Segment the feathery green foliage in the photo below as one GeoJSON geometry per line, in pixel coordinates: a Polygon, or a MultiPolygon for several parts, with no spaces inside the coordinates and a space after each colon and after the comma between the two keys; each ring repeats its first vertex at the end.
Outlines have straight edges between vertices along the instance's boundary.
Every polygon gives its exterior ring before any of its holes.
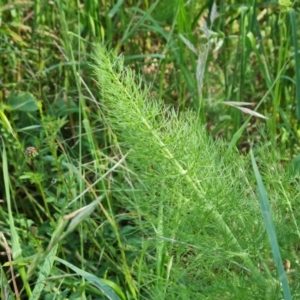
{"type": "MultiPolygon", "coordinates": [[[[140,81],[129,68],[124,68],[122,58],[107,54],[103,47],[99,46],[94,57],[96,64],[95,70],[96,80],[101,91],[100,107],[108,119],[108,124],[116,132],[122,149],[131,150],[127,160],[138,175],[132,179],[135,190],[127,196],[132,206],[131,210],[136,209],[141,218],[138,224],[152,242],[158,266],[156,285],[152,286],[156,297],[164,299],[172,296],[176,286],[183,279],[193,299],[198,294],[209,295],[214,287],[213,278],[216,272],[227,273],[226,280],[230,281],[235,289],[236,273],[240,274],[238,284],[248,288],[245,294],[265,291],[267,286],[272,285],[272,289],[263,294],[267,297],[274,297],[276,293],[276,279],[270,274],[263,275],[257,267],[258,253],[251,243],[255,238],[252,232],[262,236],[262,224],[259,218],[249,227],[250,220],[259,213],[258,207],[251,203],[255,198],[247,199],[245,193],[240,191],[242,176],[238,175],[244,168],[242,159],[237,159],[232,152],[222,156],[223,149],[219,143],[211,141],[206,135],[194,112],[189,111],[179,114],[173,109],[165,106],[159,101],[149,98],[147,89],[142,90],[140,81]],[[171,269],[166,280],[167,270],[162,271],[162,266],[171,263],[171,269]],[[236,264],[236,271],[229,271],[232,264],[236,264]],[[183,274],[175,273],[184,268],[183,274]],[[161,295],[155,294],[159,291],[164,291],[161,295]],[[193,282],[193,288],[189,285],[193,282]],[[192,254],[187,255],[190,250],[192,254]]],[[[220,293],[220,285],[216,288],[220,293]]]]}

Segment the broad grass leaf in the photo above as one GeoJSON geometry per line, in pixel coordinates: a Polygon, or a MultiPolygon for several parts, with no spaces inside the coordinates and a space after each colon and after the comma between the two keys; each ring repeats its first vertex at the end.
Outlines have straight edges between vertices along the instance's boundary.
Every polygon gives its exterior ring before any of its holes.
{"type": "Polygon", "coordinates": [[[39,102],[32,94],[28,92],[23,92],[25,93],[20,93],[17,95],[11,95],[8,100],[8,103],[11,109],[17,111],[30,112],[37,111],[39,108],[39,102]]]}

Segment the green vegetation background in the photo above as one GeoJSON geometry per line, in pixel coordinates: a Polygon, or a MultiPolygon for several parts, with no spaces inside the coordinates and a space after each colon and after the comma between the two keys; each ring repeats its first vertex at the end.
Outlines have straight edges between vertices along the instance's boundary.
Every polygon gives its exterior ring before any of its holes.
{"type": "Polygon", "coordinates": [[[179,0],[149,1],[35,1],[0,1],[0,110],[1,154],[0,195],[1,299],[283,299],[300,299],[299,275],[299,157],[300,79],[298,54],[299,10],[297,3],[282,1],[278,3],[251,1],[187,1],[179,0]],[[252,161],[248,151],[253,147],[252,161]],[[260,180],[258,169],[262,176],[264,187],[260,180]]]}

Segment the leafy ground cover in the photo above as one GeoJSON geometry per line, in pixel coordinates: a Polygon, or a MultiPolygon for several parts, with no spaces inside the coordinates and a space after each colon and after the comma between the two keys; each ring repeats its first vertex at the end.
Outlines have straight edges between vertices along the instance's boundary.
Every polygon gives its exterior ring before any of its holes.
{"type": "Polygon", "coordinates": [[[1,164],[0,187],[1,299],[293,299],[299,298],[299,231],[298,227],[299,179],[298,169],[300,101],[300,85],[297,38],[298,33],[298,7],[288,1],[279,3],[191,1],[39,1],[1,2],[0,93],[1,164]]]}

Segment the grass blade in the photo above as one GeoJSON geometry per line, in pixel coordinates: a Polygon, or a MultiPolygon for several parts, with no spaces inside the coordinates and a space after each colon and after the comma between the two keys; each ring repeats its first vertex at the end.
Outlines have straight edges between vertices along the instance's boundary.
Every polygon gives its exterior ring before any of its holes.
{"type": "Polygon", "coordinates": [[[55,255],[57,251],[57,245],[55,245],[51,250],[45,259],[45,260],[39,272],[39,274],[38,279],[32,294],[30,298],[30,300],[35,300],[40,299],[41,292],[43,291],[44,287],[44,282],[47,276],[49,275],[52,268],[55,257],[55,255]]]}
{"type": "Polygon", "coordinates": [[[300,119],[300,72],[299,68],[300,68],[298,56],[298,42],[297,29],[296,18],[296,14],[294,9],[291,9],[290,13],[290,17],[292,33],[292,40],[294,48],[295,68],[296,83],[295,87],[296,91],[296,107],[297,107],[296,111],[296,115],[298,120],[300,119]]]}
{"type": "Polygon", "coordinates": [[[284,295],[284,299],[287,300],[292,299],[286,274],[284,269],[279,247],[277,239],[275,227],[272,219],[272,215],[270,205],[262,179],[255,160],[252,149],[250,153],[253,168],[255,175],[258,187],[258,192],[259,194],[261,211],[263,216],[265,226],[268,236],[272,251],[275,262],[278,270],[279,278],[281,282],[284,295]]]}
{"type": "Polygon", "coordinates": [[[120,299],[110,286],[101,279],[92,274],[89,273],[80,269],[64,260],[57,257],[56,256],[56,261],[57,261],[65,265],[74,271],[79,275],[83,277],[86,281],[88,281],[94,285],[102,291],[105,296],[109,299],[114,300],[120,300],[120,299]]]}
{"type": "MultiPolygon", "coordinates": [[[[10,181],[8,167],[7,155],[6,151],[6,147],[3,138],[2,141],[2,155],[3,173],[6,201],[8,210],[9,220],[9,225],[11,233],[12,253],[13,259],[21,258],[22,256],[22,251],[19,240],[19,237],[14,224],[14,220],[11,203],[10,190],[10,181]]],[[[28,296],[31,295],[31,290],[29,285],[27,281],[26,273],[24,267],[20,267],[19,272],[21,277],[28,296]]]]}

